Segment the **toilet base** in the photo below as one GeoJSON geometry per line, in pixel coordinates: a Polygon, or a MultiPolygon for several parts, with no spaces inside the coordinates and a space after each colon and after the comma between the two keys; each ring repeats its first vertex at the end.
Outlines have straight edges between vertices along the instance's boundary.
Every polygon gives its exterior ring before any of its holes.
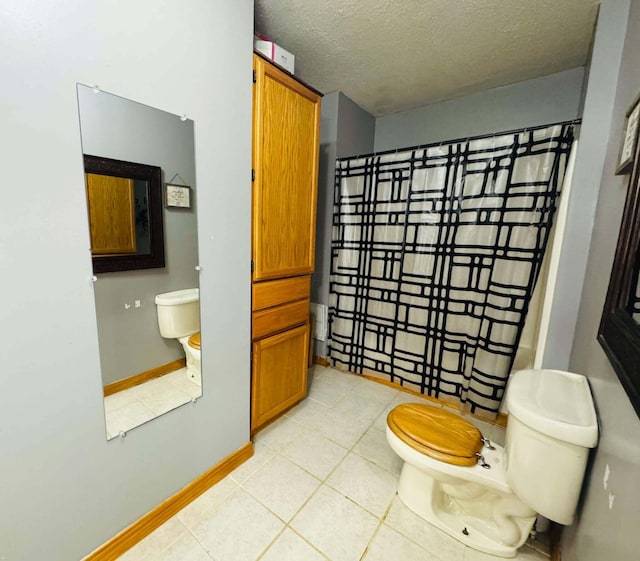
{"type": "Polygon", "coordinates": [[[405,461],[401,474],[398,491],[399,498],[411,510],[419,516],[469,547],[483,552],[502,557],[515,557],[518,549],[524,544],[534,523],[536,513],[512,494],[507,494],[484,486],[474,482],[446,477],[446,482],[441,481],[405,461]]]}
{"type": "Polygon", "coordinates": [[[191,347],[188,343],[189,336],[188,336],[177,339],[182,345],[185,353],[186,363],[186,376],[189,381],[200,387],[202,386],[201,377],[201,350],[191,347]]]}

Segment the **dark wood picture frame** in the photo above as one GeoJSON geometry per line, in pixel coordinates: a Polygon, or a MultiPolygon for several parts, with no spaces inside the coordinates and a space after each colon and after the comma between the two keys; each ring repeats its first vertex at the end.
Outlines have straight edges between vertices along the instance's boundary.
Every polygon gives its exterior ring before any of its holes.
{"type": "Polygon", "coordinates": [[[638,94],[627,111],[625,121],[622,141],[618,158],[618,163],[615,174],[620,175],[631,172],[638,143],[638,135],[640,128],[640,94],[638,94]],[[625,150],[627,154],[625,157],[625,150]]]}
{"type": "MultiPolygon", "coordinates": [[[[633,318],[629,309],[631,290],[635,293],[640,259],[640,152],[636,133],[634,156],[631,163],[632,168],[609,286],[599,329],[598,339],[609,359],[637,414],[640,418],[640,326],[633,318]]],[[[639,98],[636,98],[635,107],[639,98]]]]}
{"type": "Polygon", "coordinates": [[[148,185],[147,197],[148,201],[150,248],[150,254],[127,254],[92,256],[94,274],[108,272],[157,268],[163,268],[165,264],[161,171],[160,167],[84,154],[84,172],[89,173],[146,181],[148,185]]]}

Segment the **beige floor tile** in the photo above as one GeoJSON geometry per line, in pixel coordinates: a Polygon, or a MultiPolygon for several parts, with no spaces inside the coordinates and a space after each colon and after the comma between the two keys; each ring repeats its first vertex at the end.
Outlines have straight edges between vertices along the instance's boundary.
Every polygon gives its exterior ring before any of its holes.
{"type": "Polygon", "coordinates": [[[291,418],[283,416],[257,434],[255,438],[255,442],[259,442],[266,445],[274,450],[279,451],[297,438],[300,433],[304,430],[303,426],[291,418]]]}
{"type": "Polygon", "coordinates": [[[309,393],[309,397],[314,400],[323,404],[331,407],[337,404],[349,391],[344,385],[336,385],[327,377],[319,377],[312,382],[309,393]]]}
{"type": "Polygon", "coordinates": [[[387,404],[398,395],[399,390],[378,382],[362,378],[361,382],[353,387],[353,391],[365,397],[372,397],[378,400],[387,402],[387,404]]]}
{"type": "Polygon", "coordinates": [[[385,399],[381,399],[369,396],[364,396],[353,391],[348,393],[335,405],[334,410],[339,413],[344,413],[356,418],[364,422],[368,425],[372,423],[381,413],[385,408],[389,401],[385,399]]]}
{"type": "Polygon", "coordinates": [[[327,558],[315,549],[293,531],[287,528],[269,548],[260,561],[326,561],[327,558]]]}
{"type": "Polygon", "coordinates": [[[228,501],[209,518],[195,527],[192,532],[198,541],[215,561],[255,561],[284,528],[284,523],[241,488],[231,495],[228,501]]]}
{"type": "Polygon", "coordinates": [[[319,377],[330,381],[336,388],[342,388],[345,392],[350,391],[362,380],[362,377],[353,374],[342,372],[333,368],[326,368],[319,377]]]}
{"type": "Polygon", "coordinates": [[[296,440],[283,449],[281,453],[298,465],[319,479],[323,481],[346,455],[348,451],[341,446],[322,436],[321,434],[311,430],[306,430],[298,436],[296,440]]]}
{"type": "Polygon", "coordinates": [[[320,485],[320,481],[302,469],[286,458],[276,455],[259,469],[242,484],[244,489],[284,521],[289,521],[320,485]]]}
{"type": "Polygon", "coordinates": [[[396,495],[384,523],[430,552],[438,559],[445,561],[463,561],[466,547],[464,545],[421,518],[406,507],[396,495]]]}
{"type": "Polygon", "coordinates": [[[357,442],[368,428],[370,424],[348,414],[338,412],[330,409],[329,411],[322,419],[319,418],[315,428],[321,435],[330,440],[347,449],[351,449],[357,442]]]}
{"type": "Polygon", "coordinates": [[[388,561],[392,560],[411,561],[447,561],[444,559],[436,558],[429,552],[394,530],[382,524],[369,546],[363,561],[388,561]]]}
{"type": "Polygon", "coordinates": [[[170,387],[166,390],[156,391],[147,395],[141,399],[141,403],[155,413],[156,416],[161,415],[191,401],[191,397],[185,392],[170,387]]]}
{"type": "Polygon", "coordinates": [[[387,441],[385,432],[372,426],[365,433],[355,446],[353,451],[388,471],[399,476],[404,462],[391,448],[387,441]]]}
{"type": "Polygon", "coordinates": [[[156,417],[155,413],[138,401],[136,401],[106,414],[106,423],[108,435],[117,436],[121,431],[126,432],[156,417]]]}
{"type": "Polygon", "coordinates": [[[154,558],[154,561],[212,561],[212,559],[194,537],[191,533],[185,533],[165,551],[158,556],[154,558]]]}
{"type": "Polygon", "coordinates": [[[286,415],[286,417],[290,418],[308,428],[314,428],[320,424],[322,424],[328,415],[332,412],[331,408],[316,401],[310,398],[307,398],[289,411],[286,415]]]}
{"type": "Polygon", "coordinates": [[[214,514],[216,510],[222,506],[232,493],[240,487],[229,475],[222,480],[217,483],[184,508],[176,515],[184,525],[190,528],[194,527],[214,514]]]}
{"type": "MultiPolygon", "coordinates": [[[[512,561],[549,561],[549,557],[525,545],[518,552],[515,558],[512,558],[512,561]]],[[[503,561],[503,558],[478,551],[467,547],[465,552],[464,561],[503,561]]]]}
{"type": "Polygon", "coordinates": [[[361,506],[378,518],[382,517],[385,513],[397,491],[398,477],[385,470],[354,453],[350,453],[329,477],[326,482],[330,486],[335,489],[361,506]]]}
{"type": "Polygon", "coordinates": [[[263,465],[273,457],[276,453],[273,449],[259,442],[254,442],[254,455],[233,471],[230,475],[231,478],[238,483],[241,483],[256,471],[263,465]]]}
{"type": "Polygon", "coordinates": [[[359,561],[378,524],[378,520],[359,506],[324,484],[292,521],[291,526],[302,536],[333,561],[359,561]]]}

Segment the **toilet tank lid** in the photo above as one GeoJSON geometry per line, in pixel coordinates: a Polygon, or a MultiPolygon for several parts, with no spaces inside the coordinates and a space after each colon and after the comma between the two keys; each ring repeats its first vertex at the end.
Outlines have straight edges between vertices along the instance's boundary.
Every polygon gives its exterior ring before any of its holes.
{"type": "Polygon", "coordinates": [[[160,305],[170,306],[199,301],[199,288],[190,288],[159,294],[155,296],[155,304],[160,305]]]}
{"type": "Polygon", "coordinates": [[[509,413],[526,425],[544,434],[562,441],[590,448],[595,447],[598,437],[598,430],[596,414],[589,386],[585,377],[581,375],[564,371],[544,369],[540,370],[523,370],[512,373],[507,393],[507,405],[509,413]]]}

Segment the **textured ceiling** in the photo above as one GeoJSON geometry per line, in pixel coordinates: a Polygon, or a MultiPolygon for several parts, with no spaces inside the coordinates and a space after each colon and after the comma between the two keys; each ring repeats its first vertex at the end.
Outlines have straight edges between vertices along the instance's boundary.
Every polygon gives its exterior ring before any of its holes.
{"type": "Polygon", "coordinates": [[[323,92],[341,91],[375,116],[396,112],[479,91],[557,72],[585,64],[597,13],[598,0],[255,0],[255,28],[295,55],[295,75],[323,92]]]}

